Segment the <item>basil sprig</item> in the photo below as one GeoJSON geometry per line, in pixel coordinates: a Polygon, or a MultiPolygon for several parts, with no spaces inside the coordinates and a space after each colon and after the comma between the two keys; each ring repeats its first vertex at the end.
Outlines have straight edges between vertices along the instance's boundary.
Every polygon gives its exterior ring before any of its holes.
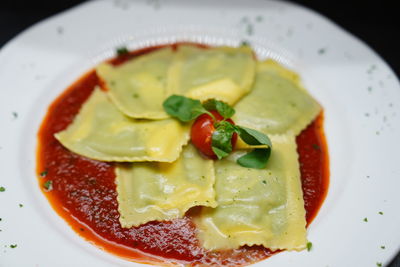
{"type": "Polygon", "coordinates": [[[247,127],[236,126],[236,128],[240,137],[246,144],[255,146],[259,146],[261,145],[265,147],[255,149],[243,156],[238,159],[237,163],[245,167],[252,168],[261,169],[265,168],[269,158],[271,154],[272,143],[268,136],[264,134],[253,129],[245,128],[247,127]]]}
{"type": "Polygon", "coordinates": [[[202,104],[199,100],[193,99],[178,95],[172,95],[165,100],[163,104],[164,109],[169,115],[178,119],[184,122],[188,122],[195,119],[202,114],[208,114],[214,118],[210,111],[215,110],[225,119],[214,124],[215,130],[212,136],[212,150],[220,160],[221,159],[229,155],[232,151],[232,138],[235,133],[247,144],[253,146],[260,146],[237,159],[237,163],[244,167],[261,169],[265,168],[271,154],[272,144],[268,136],[253,129],[231,124],[231,123],[226,120],[230,118],[235,114],[235,110],[230,106],[224,102],[213,99],[207,101],[202,104]]]}
{"type": "Polygon", "coordinates": [[[226,119],[230,118],[235,114],[235,110],[232,107],[225,103],[224,102],[213,99],[210,99],[203,103],[203,107],[207,110],[214,110],[218,111],[219,114],[226,119]]]}
{"type": "Polygon", "coordinates": [[[228,156],[232,151],[232,142],[231,142],[233,134],[237,131],[235,125],[233,125],[227,121],[223,120],[224,121],[217,122],[214,127],[215,127],[215,131],[213,132],[212,139],[212,149],[218,158],[218,159],[222,159],[224,157],[228,156]]]}
{"type": "Polygon", "coordinates": [[[203,106],[200,101],[182,96],[176,95],[172,95],[166,99],[163,103],[164,110],[171,116],[176,118],[184,122],[187,122],[195,119],[199,116],[205,113],[210,114],[203,106]]]}
{"type": "Polygon", "coordinates": [[[254,146],[262,146],[253,150],[237,159],[238,164],[244,167],[250,168],[261,169],[265,168],[269,158],[271,154],[272,144],[268,136],[258,131],[237,125],[233,125],[226,121],[222,121],[216,124],[216,128],[212,136],[212,149],[219,159],[227,156],[232,151],[231,140],[234,133],[237,133],[239,136],[246,144],[254,146]],[[229,124],[230,126],[225,125],[229,124]]]}

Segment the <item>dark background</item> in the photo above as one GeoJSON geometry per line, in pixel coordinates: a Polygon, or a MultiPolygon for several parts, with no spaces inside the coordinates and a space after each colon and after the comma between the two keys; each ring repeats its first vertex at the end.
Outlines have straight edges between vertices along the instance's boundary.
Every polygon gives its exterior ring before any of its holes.
{"type": "MultiPolygon", "coordinates": [[[[395,6],[396,1],[358,1],[306,0],[293,1],[294,2],[306,6],[326,16],[339,25],[365,42],[384,58],[389,64],[398,76],[400,76],[400,15],[395,6]]],[[[2,0],[0,3],[0,48],[8,41],[20,32],[27,28],[34,23],[84,1],[80,0],[36,0],[31,1],[9,0],[2,0]]],[[[396,258],[388,267],[400,267],[400,253],[396,258]]]]}

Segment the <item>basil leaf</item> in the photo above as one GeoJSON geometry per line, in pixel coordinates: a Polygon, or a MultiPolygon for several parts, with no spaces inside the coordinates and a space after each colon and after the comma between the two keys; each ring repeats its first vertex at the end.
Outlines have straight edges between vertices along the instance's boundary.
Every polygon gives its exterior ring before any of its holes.
{"type": "Polygon", "coordinates": [[[222,158],[227,156],[230,154],[216,147],[212,146],[212,149],[215,154],[218,158],[218,159],[222,159],[222,158]]]}
{"type": "Polygon", "coordinates": [[[204,105],[203,106],[206,110],[211,111],[209,110],[214,110],[218,111],[219,114],[226,119],[230,118],[235,114],[235,110],[229,105],[224,102],[213,99],[211,99],[202,104],[204,105]]]}
{"type": "Polygon", "coordinates": [[[230,123],[226,121],[221,121],[216,124],[216,128],[212,135],[212,149],[218,158],[219,159],[220,159],[229,155],[232,151],[232,142],[231,144],[232,137],[236,130],[235,126],[230,123]]]}
{"type": "Polygon", "coordinates": [[[268,136],[262,133],[255,130],[239,126],[235,126],[241,139],[246,143],[250,145],[267,145],[267,148],[257,148],[248,153],[237,160],[237,163],[244,167],[252,168],[261,169],[265,168],[269,158],[271,154],[272,144],[268,136]]]}
{"type": "Polygon", "coordinates": [[[272,144],[268,136],[256,130],[240,126],[235,126],[238,130],[239,135],[244,142],[250,145],[267,145],[267,146],[272,148],[272,144]]]}
{"type": "Polygon", "coordinates": [[[267,148],[257,148],[253,150],[245,155],[239,158],[237,161],[238,164],[244,167],[250,168],[261,169],[265,168],[271,153],[271,148],[269,147],[267,148]]]}
{"type": "Polygon", "coordinates": [[[184,122],[190,121],[196,118],[200,115],[204,113],[209,113],[202,105],[200,101],[189,98],[182,96],[176,95],[172,95],[166,99],[163,103],[164,110],[171,116],[175,117],[184,122]]]}

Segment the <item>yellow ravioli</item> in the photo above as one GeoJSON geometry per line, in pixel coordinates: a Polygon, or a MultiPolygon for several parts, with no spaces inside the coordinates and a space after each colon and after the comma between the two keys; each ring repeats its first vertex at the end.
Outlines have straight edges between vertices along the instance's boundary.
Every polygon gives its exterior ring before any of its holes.
{"type": "Polygon", "coordinates": [[[183,146],[189,141],[189,125],[185,125],[174,119],[156,120],[136,120],[128,117],[123,114],[111,103],[106,94],[97,88],[84,104],[72,123],[64,130],[54,135],[68,149],[78,154],[94,159],[104,161],[133,162],[149,161],[172,162],[178,158],[183,146]]]}
{"type": "Polygon", "coordinates": [[[295,74],[272,60],[259,62],[257,66],[257,72],[252,91],[238,102],[235,107],[236,113],[233,119],[237,124],[258,130],[267,134],[287,134],[298,135],[306,126],[314,120],[321,110],[320,106],[299,84],[299,77],[295,74]]]}
{"type": "Polygon", "coordinates": [[[279,249],[296,250],[304,249],[306,245],[306,225],[304,204],[302,192],[298,159],[296,148],[295,137],[284,134],[284,136],[271,136],[273,150],[266,169],[251,169],[240,166],[235,160],[245,152],[236,152],[225,159],[215,162],[216,182],[215,188],[218,206],[214,208],[203,208],[201,215],[196,218],[196,223],[199,230],[198,237],[206,249],[233,249],[245,245],[262,245],[274,251],[279,249]]]}
{"type": "Polygon", "coordinates": [[[250,91],[254,79],[255,69],[255,61],[252,51],[249,47],[241,47],[237,48],[227,47],[219,47],[203,49],[193,46],[183,45],[178,47],[173,63],[169,70],[168,79],[168,91],[174,92],[174,94],[183,95],[201,100],[206,100],[212,98],[226,102],[232,105],[250,91]]]}
{"type": "Polygon", "coordinates": [[[96,69],[97,74],[105,82],[108,89],[108,93],[111,99],[121,112],[128,116],[135,118],[150,119],[161,119],[169,117],[164,111],[162,105],[163,101],[167,98],[169,94],[166,87],[167,76],[167,72],[173,57],[173,50],[169,47],[163,48],[128,61],[120,66],[113,66],[107,63],[100,64],[96,69]]]}
{"type": "Polygon", "coordinates": [[[138,226],[147,222],[156,220],[159,221],[182,217],[189,208],[196,206],[200,206],[216,207],[214,186],[215,177],[213,165],[213,161],[202,158],[197,151],[192,145],[188,145],[184,149],[179,159],[172,163],[161,163],[157,162],[139,163],[134,163],[127,165],[118,165],[116,169],[117,178],[116,178],[121,226],[125,227],[138,226]]]}

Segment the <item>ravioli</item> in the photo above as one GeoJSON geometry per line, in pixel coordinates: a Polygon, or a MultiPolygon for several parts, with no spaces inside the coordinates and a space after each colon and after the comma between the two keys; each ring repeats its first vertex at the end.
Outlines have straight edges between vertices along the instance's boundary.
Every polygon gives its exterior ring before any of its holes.
{"type": "Polygon", "coordinates": [[[150,161],[171,162],[175,161],[179,156],[183,145],[187,144],[189,137],[189,125],[185,125],[173,119],[157,120],[136,120],[123,115],[111,102],[105,93],[98,88],[96,88],[90,97],[84,104],[72,123],[64,130],[54,135],[61,142],[63,146],[76,153],[92,159],[103,161],[134,162],[150,161]]]}
{"type": "Polygon", "coordinates": [[[321,109],[320,105],[300,86],[298,76],[272,60],[268,60],[258,63],[256,78],[251,92],[239,101],[235,107],[236,113],[233,119],[237,124],[258,130],[266,134],[287,134],[298,135],[319,113],[321,109]]]}
{"type": "Polygon", "coordinates": [[[134,163],[127,165],[118,165],[116,169],[116,178],[120,219],[120,223],[124,227],[138,226],[147,222],[157,220],[159,221],[182,217],[189,208],[200,205],[212,207],[216,207],[215,192],[213,187],[215,177],[213,165],[213,161],[202,158],[197,151],[192,145],[188,145],[184,149],[179,159],[172,163],[161,163],[157,162],[139,163],[134,163]]]}
{"type": "Polygon", "coordinates": [[[174,60],[169,70],[168,79],[168,91],[172,91],[176,94],[195,98],[203,101],[212,98],[226,102],[232,105],[250,91],[254,79],[255,71],[255,60],[251,48],[243,46],[238,48],[226,47],[218,47],[206,49],[193,46],[183,45],[178,47],[174,60]]]}
{"type": "Polygon", "coordinates": [[[280,136],[271,136],[274,147],[266,169],[251,169],[242,167],[236,163],[236,159],[244,152],[235,152],[227,158],[215,162],[216,180],[215,187],[218,205],[216,208],[203,208],[201,214],[195,219],[198,229],[198,236],[203,246],[207,249],[215,249],[220,250],[237,248],[243,245],[262,245],[274,251],[279,249],[296,250],[304,249],[306,245],[306,225],[304,204],[302,192],[296,143],[294,136],[284,135],[280,136]]]}
{"type": "Polygon", "coordinates": [[[169,117],[164,111],[162,107],[163,101],[168,97],[167,86],[167,72],[172,60],[173,54],[172,48],[167,48],[163,48],[128,61],[120,66],[116,66],[106,63],[100,64],[96,69],[97,74],[105,82],[110,98],[120,111],[126,115],[134,118],[151,119],[161,119],[169,117]]]}

